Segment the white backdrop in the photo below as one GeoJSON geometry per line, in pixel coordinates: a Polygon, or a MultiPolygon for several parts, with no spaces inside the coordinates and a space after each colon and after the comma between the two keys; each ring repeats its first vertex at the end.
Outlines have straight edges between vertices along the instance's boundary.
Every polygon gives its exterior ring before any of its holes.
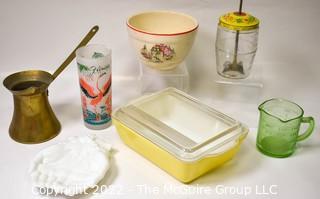
{"type": "MultiPolygon", "coordinates": [[[[193,47],[186,61],[190,75],[190,94],[219,110],[228,114],[248,125],[252,130],[236,158],[221,168],[201,178],[190,185],[216,189],[218,185],[238,188],[277,185],[277,195],[265,195],[249,194],[247,198],[316,198],[320,193],[318,187],[320,183],[320,163],[319,156],[320,148],[319,127],[316,128],[312,137],[299,145],[297,151],[292,157],[284,159],[275,159],[264,156],[255,149],[256,128],[258,123],[258,104],[264,100],[274,97],[282,97],[293,101],[304,107],[306,115],[312,115],[318,125],[320,117],[319,98],[320,74],[319,59],[320,29],[319,20],[320,1],[316,0],[301,1],[297,0],[274,0],[262,1],[246,0],[243,8],[260,19],[259,46],[254,66],[264,85],[263,89],[221,87],[216,84],[214,45],[218,18],[222,13],[237,9],[238,1],[232,0],[131,0],[114,1],[108,0],[77,1],[73,0],[58,1],[38,0],[21,1],[13,0],[0,0],[0,80],[12,72],[30,69],[55,70],[93,25],[99,24],[100,30],[90,43],[104,43],[112,49],[114,82],[113,87],[113,102],[116,107],[140,95],[135,79],[138,74],[138,62],[128,40],[125,22],[127,17],[137,12],[151,9],[172,10],[184,12],[193,16],[199,21],[200,27],[193,47]]],[[[29,163],[36,153],[44,147],[62,140],[69,136],[94,133],[83,126],[82,122],[76,66],[74,61],[50,87],[50,101],[63,127],[60,136],[46,143],[35,145],[24,145],[13,142],[9,137],[7,131],[13,110],[12,97],[4,87],[0,87],[1,102],[0,107],[0,126],[1,130],[0,141],[0,183],[2,198],[38,198],[33,194],[27,172],[29,163]]],[[[235,196],[228,192],[220,195],[216,193],[209,194],[176,194],[166,195],[160,190],[160,194],[140,192],[137,185],[144,185],[151,189],[168,185],[178,187],[182,185],[161,170],[128,148],[122,143],[113,127],[98,133],[109,140],[116,150],[114,155],[112,172],[108,174],[104,183],[115,185],[117,190],[123,191],[123,195],[112,195],[112,198],[154,197],[163,198],[202,198],[216,196],[228,198],[235,196]]],[[[111,192],[93,196],[88,194],[85,198],[109,198],[111,192]]]]}

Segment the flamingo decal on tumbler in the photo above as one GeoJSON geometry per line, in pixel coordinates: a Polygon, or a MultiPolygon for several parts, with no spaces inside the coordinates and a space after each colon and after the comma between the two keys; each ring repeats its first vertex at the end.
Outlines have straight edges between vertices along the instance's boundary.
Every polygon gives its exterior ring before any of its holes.
{"type": "Polygon", "coordinates": [[[96,88],[98,91],[99,92],[95,92],[95,89],[87,83],[84,79],[85,78],[80,78],[80,86],[82,93],[86,96],[87,102],[94,107],[95,112],[96,120],[100,120],[101,118],[100,119],[101,114],[97,111],[98,107],[96,106],[99,104],[103,104],[108,105],[110,99],[109,99],[106,97],[105,96],[109,93],[111,86],[111,74],[110,77],[108,79],[107,83],[105,83],[102,87],[102,89],[99,85],[99,79],[105,75],[106,75],[106,73],[102,73],[98,78],[96,82],[96,88]]]}
{"type": "MultiPolygon", "coordinates": [[[[86,82],[83,78],[80,78],[80,86],[83,93],[90,99],[92,99],[90,102],[91,105],[97,105],[108,92],[110,90],[111,86],[111,77],[110,77],[107,83],[103,86],[102,90],[99,88],[98,81],[96,83],[96,87],[98,91],[97,95],[96,93],[95,93],[93,88],[87,83],[86,82]]],[[[103,73],[100,77],[104,75],[103,73]]]]}
{"type": "Polygon", "coordinates": [[[85,76],[80,78],[79,80],[81,92],[82,98],[81,96],[82,101],[83,111],[84,120],[88,123],[93,124],[99,124],[107,120],[108,121],[110,120],[111,110],[111,74],[103,73],[98,75],[92,83],[90,76],[89,78],[85,76]],[[103,81],[108,78],[107,82],[103,81]]]}
{"type": "Polygon", "coordinates": [[[110,50],[105,49],[105,51],[101,50],[102,52],[95,49],[93,50],[91,49],[98,46],[95,45],[90,45],[83,48],[83,56],[89,56],[87,57],[81,57],[81,52],[77,53],[80,54],[79,59],[77,56],[77,62],[79,74],[79,81],[80,87],[83,116],[85,124],[88,128],[93,129],[103,129],[111,124],[111,114],[112,108],[111,101],[112,97],[111,90],[112,81],[111,74],[111,54],[110,50]]]}

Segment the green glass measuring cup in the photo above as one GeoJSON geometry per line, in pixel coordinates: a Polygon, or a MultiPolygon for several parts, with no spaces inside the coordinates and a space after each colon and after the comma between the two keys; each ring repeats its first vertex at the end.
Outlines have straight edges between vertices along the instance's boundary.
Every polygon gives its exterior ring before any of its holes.
{"type": "Polygon", "coordinates": [[[271,99],[264,102],[259,106],[260,115],[258,131],[257,140],[256,144],[258,149],[263,153],[269,156],[276,157],[287,157],[291,155],[295,150],[296,142],[301,141],[305,139],[310,136],[314,128],[314,119],[311,117],[303,117],[304,112],[302,108],[298,105],[294,103],[287,100],[274,98],[276,99],[271,99]],[[307,129],[304,133],[299,135],[300,127],[301,123],[309,123],[309,127],[307,129]]]}

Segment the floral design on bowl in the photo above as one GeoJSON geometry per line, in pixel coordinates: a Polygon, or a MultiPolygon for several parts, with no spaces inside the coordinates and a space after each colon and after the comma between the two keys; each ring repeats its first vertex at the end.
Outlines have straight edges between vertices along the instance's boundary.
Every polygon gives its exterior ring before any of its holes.
{"type": "Polygon", "coordinates": [[[145,44],[141,51],[141,55],[146,59],[154,63],[162,63],[168,60],[170,60],[175,56],[175,52],[173,48],[168,45],[164,44],[155,44],[150,50],[150,52],[147,48],[145,44]]]}

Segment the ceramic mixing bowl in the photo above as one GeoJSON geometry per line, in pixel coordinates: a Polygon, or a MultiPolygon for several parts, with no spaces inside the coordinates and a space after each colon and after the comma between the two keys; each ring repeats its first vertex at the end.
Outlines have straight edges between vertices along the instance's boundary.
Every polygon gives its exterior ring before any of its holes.
{"type": "Polygon", "coordinates": [[[198,26],[198,22],[192,17],[182,13],[167,11],[150,11],[132,15],[127,21],[128,32],[140,60],[143,64],[156,69],[164,70],[173,69],[184,60],[191,48],[195,38],[198,26]]]}

